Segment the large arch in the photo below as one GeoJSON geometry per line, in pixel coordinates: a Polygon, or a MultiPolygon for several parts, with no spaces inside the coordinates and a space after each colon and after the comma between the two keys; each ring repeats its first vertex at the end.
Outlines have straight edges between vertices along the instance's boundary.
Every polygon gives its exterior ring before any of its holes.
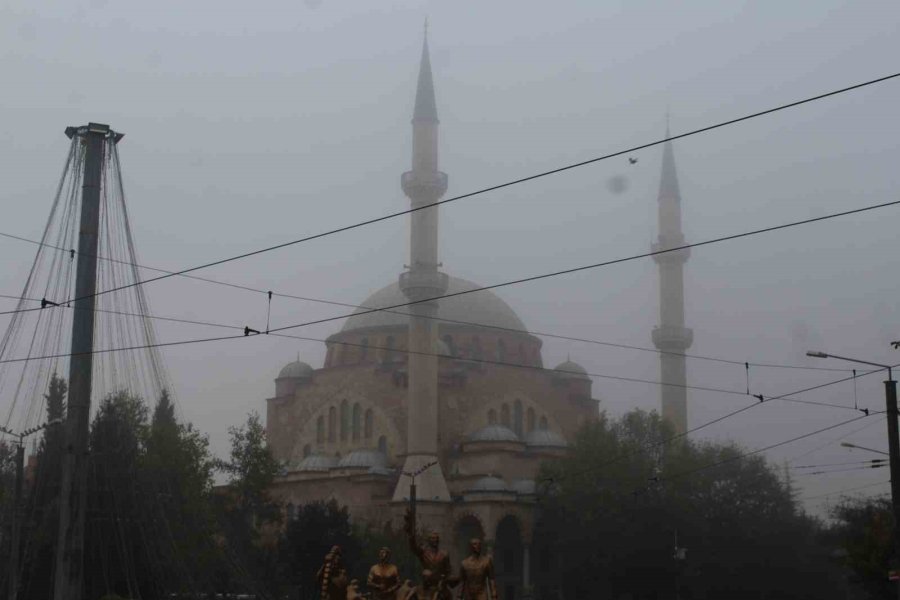
{"type": "Polygon", "coordinates": [[[454,525],[453,536],[453,549],[455,553],[456,562],[459,562],[469,554],[469,543],[472,538],[478,538],[484,541],[485,537],[485,531],[481,520],[474,514],[470,513],[466,513],[459,518],[454,525]]]}

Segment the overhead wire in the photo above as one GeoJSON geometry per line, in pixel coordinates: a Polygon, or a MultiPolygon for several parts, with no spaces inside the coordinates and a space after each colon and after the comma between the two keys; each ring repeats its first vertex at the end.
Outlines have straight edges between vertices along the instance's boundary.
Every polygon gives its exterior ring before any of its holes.
{"type": "MultiPolygon", "coordinates": [[[[827,367],[746,361],[688,353],[675,352],[647,347],[558,334],[541,331],[522,329],[437,316],[423,316],[422,318],[439,322],[535,336],[652,353],[656,354],[682,356],[688,359],[701,360],[725,364],[763,368],[772,368],[840,372],[849,372],[853,369],[831,367],[827,367]]],[[[363,310],[370,310],[408,317],[411,313],[402,311],[284,293],[187,274],[182,274],[172,271],[105,257],[97,254],[94,259],[122,263],[136,268],[176,275],[181,277],[256,293],[271,297],[276,297],[363,310]]],[[[0,232],[0,235],[35,244],[41,243],[19,236],[0,232]]],[[[49,245],[60,252],[71,252],[65,248],[49,245]]],[[[0,297],[19,298],[11,295],[0,295],[0,297]]],[[[32,301],[41,302],[41,299],[28,298],[32,301]]]]}
{"type": "MultiPolygon", "coordinates": [[[[485,364],[563,374],[582,374],[582,372],[556,368],[549,368],[537,365],[482,358],[462,356],[437,352],[414,351],[409,349],[313,337],[271,332],[269,335],[282,338],[325,343],[347,347],[362,348],[369,350],[389,352],[400,354],[430,356],[455,360],[459,362],[475,364],[485,364]]],[[[675,387],[692,390],[743,396],[747,395],[744,391],[704,386],[671,383],[655,380],[585,371],[585,375],[597,378],[661,386],[675,387]]],[[[138,318],[228,329],[243,332],[244,326],[155,315],[102,309],[93,309],[97,312],[103,312],[138,318]]],[[[787,402],[857,411],[867,409],[859,409],[852,406],[793,398],[789,396],[782,396],[777,399],[787,402]]],[[[108,352],[141,349],[145,346],[128,346],[118,348],[104,349],[108,352]]],[[[35,357],[34,360],[49,358],[54,356],[35,357]]],[[[232,338],[226,336],[215,340],[232,338]]]]}
{"type": "MultiPolygon", "coordinates": [[[[770,108],[675,135],[668,135],[663,138],[597,157],[476,190],[471,192],[370,219],[225,258],[205,263],[148,279],[129,283],[126,287],[140,286],[172,277],[216,266],[333,235],[468,198],[557,174],[680,139],[689,137],[838,95],[870,86],[900,77],[899,72],[770,108]]],[[[94,292],[94,296],[119,291],[126,288],[113,288],[94,292]]],[[[664,250],[659,253],[677,251],[693,245],[664,250]]],[[[579,271],[590,267],[582,267],[567,272],[579,271]]],[[[657,253],[650,253],[642,256],[653,256],[657,253]]],[[[74,298],[70,301],[80,300],[85,298],[74,298]]]]}
{"type": "Polygon", "coordinates": [[[882,485],[889,484],[891,480],[886,480],[869,484],[838,490],[831,492],[810,496],[802,497],[801,500],[809,500],[818,499],[840,494],[844,494],[851,492],[863,490],[882,485]]]}

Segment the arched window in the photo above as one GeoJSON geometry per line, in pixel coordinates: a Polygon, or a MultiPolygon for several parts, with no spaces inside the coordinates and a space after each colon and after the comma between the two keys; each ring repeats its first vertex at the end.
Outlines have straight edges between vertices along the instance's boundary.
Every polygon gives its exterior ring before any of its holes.
{"type": "Polygon", "coordinates": [[[333,406],[329,408],[328,417],[328,442],[332,443],[336,441],[337,419],[337,409],[333,406]]]}
{"type": "Polygon", "coordinates": [[[542,416],[540,420],[539,427],[540,430],[547,430],[548,428],[548,422],[546,416],[542,416]]]}
{"type": "Polygon", "coordinates": [[[488,424],[491,425],[495,425],[497,422],[497,413],[495,409],[490,409],[488,412],[488,424]]]}
{"type": "Polygon", "coordinates": [[[352,437],[353,441],[358,441],[360,438],[361,432],[362,410],[359,404],[355,403],[353,407],[352,418],[352,437]]]}
{"type": "Polygon", "coordinates": [[[447,352],[450,356],[456,356],[456,354],[453,337],[449,334],[445,334],[442,338],[442,340],[446,346],[447,352]]]}
{"type": "Polygon", "coordinates": [[[514,401],[513,412],[513,429],[516,434],[521,437],[523,433],[523,409],[522,402],[518,399],[514,401]]]}
{"type": "Polygon", "coordinates": [[[384,362],[387,363],[393,362],[394,358],[394,354],[395,338],[392,336],[388,336],[385,343],[384,356],[384,362]]]}
{"type": "Polygon", "coordinates": [[[483,358],[483,351],[480,338],[477,336],[473,336],[472,341],[472,357],[479,360],[483,358]]]}
{"type": "Polygon", "coordinates": [[[501,407],[500,418],[500,423],[505,427],[510,427],[511,425],[510,412],[509,405],[504,403],[501,407]]]}
{"type": "Polygon", "coordinates": [[[506,345],[503,339],[499,339],[497,346],[497,359],[502,362],[507,361],[507,352],[506,345]]]}
{"type": "Polygon", "coordinates": [[[316,435],[317,443],[321,444],[325,442],[325,419],[324,415],[320,415],[317,420],[317,425],[316,429],[317,433],[316,435]]]}
{"type": "Polygon", "coordinates": [[[347,401],[343,400],[340,406],[340,437],[341,441],[347,441],[349,433],[350,418],[349,407],[347,401]]]}
{"type": "Polygon", "coordinates": [[[526,411],[526,432],[530,433],[530,432],[534,431],[535,427],[535,413],[533,408],[529,407],[526,411]]]}
{"type": "Polygon", "coordinates": [[[303,456],[304,458],[308,457],[311,453],[311,446],[307,443],[303,448],[303,456]]]}
{"type": "Polygon", "coordinates": [[[365,411],[364,422],[364,436],[366,440],[370,439],[373,435],[373,414],[372,409],[368,409],[365,411]]]}
{"type": "Polygon", "coordinates": [[[379,451],[386,455],[387,453],[387,443],[386,436],[383,435],[378,438],[377,447],[379,451]]]}
{"type": "Polygon", "coordinates": [[[368,349],[369,342],[368,338],[362,338],[360,343],[359,356],[359,361],[360,363],[364,362],[367,358],[368,354],[368,349]]]}

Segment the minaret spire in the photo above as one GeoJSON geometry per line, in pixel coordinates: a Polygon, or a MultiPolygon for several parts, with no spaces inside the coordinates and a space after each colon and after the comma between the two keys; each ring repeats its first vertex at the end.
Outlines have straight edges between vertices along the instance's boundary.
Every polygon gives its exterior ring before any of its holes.
{"type": "Polygon", "coordinates": [[[434,88],[428,42],[428,26],[426,18],[422,50],[418,78],[413,121],[431,121],[437,123],[438,121],[434,88]]]}
{"type": "MultiPolygon", "coordinates": [[[[422,301],[444,295],[448,285],[448,277],[439,270],[438,249],[438,208],[432,207],[410,213],[410,269],[400,275],[399,285],[405,296],[413,303],[409,308],[407,431],[407,450],[404,465],[393,495],[394,502],[404,502],[410,497],[412,478],[408,474],[414,473],[418,499],[429,502],[450,502],[450,496],[438,459],[438,359],[434,352],[437,332],[434,323],[438,310],[438,301],[422,301]]],[[[412,169],[401,176],[402,187],[413,209],[437,202],[447,190],[447,175],[438,170],[438,119],[428,46],[426,25],[412,121],[413,137],[412,169]]]]}
{"type": "MultiPolygon", "coordinates": [[[[691,345],[693,340],[693,331],[685,327],[683,267],[690,254],[688,249],[654,255],[659,273],[659,301],[660,325],[653,329],[652,338],[655,345],[660,351],[662,417],[673,425],[676,435],[687,432],[686,367],[684,353],[691,345]]],[[[658,203],[658,218],[659,236],[652,249],[656,251],[682,246],[686,244],[682,229],[681,200],[672,141],[664,143],[658,203]]],[[[669,128],[669,117],[667,111],[666,138],[670,137],[669,128]]]]}

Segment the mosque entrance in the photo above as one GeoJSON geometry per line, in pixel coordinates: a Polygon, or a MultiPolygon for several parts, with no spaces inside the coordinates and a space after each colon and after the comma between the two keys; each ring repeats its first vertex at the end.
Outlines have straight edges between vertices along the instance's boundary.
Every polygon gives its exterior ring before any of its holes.
{"type": "Polygon", "coordinates": [[[453,549],[455,553],[453,564],[459,564],[463,559],[469,555],[469,541],[473,538],[478,538],[484,540],[485,535],[481,524],[477,518],[471,515],[467,515],[460,520],[457,524],[455,532],[453,549]]]}
{"type": "Polygon", "coordinates": [[[513,600],[521,598],[521,586],[523,579],[523,543],[520,528],[517,519],[511,516],[506,516],[498,523],[495,540],[494,558],[497,586],[500,597],[506,600],[513,600]]]}

